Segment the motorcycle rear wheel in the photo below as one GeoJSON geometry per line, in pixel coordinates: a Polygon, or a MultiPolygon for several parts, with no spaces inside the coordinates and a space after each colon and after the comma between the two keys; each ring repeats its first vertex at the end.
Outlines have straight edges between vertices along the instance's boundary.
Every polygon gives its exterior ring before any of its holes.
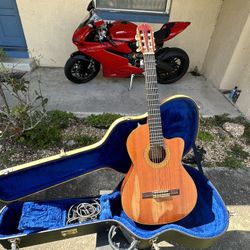
{"type": "Polygon", "coordinates": [[[189,58],[187,54],[184,50],[177,48],[164,48],[160,50],[156,56],[158,61],[159,60],[164,63],[168,63],[171,68],[170,70],[166,68],[167,69],[164,69],[157,67],[157,79],[160,84],[168,84],[173,83],[177,81],[183,77],[187,71],[189,67],[189,58]]]}
{"type": "Polygon", "coordinates": [[[66,63],[64,69],[65,76],[72,82],[75,83],[79,84],[86,83],[93,79],[99,73],[100,69],[100,63],[95,60],[91,58],[84,58],[70,57],[66,63]]]}

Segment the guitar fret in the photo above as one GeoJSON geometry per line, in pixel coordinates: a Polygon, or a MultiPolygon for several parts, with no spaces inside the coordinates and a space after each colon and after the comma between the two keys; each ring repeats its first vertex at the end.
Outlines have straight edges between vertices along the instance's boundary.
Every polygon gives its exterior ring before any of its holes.
{"type": "Polygon", "coordinates": [[[154,70],[156,68],[154,67],[146,67],[146,70],[154,70]]]}
{"type": "Polygon", "coordinates": [[[160,113],[160,110],[158,109],[150,109],[150,111],[158,111],[156,112],[160,113]]]}
{"type": "Polygon", "coordinates": [[[152,132],[157,135],[162,136],[162,131],[161,131],[154,129],[150,129],[150,132],[152,132]],[[157,131],[159,131],[158,135],[157,132],[157,131]]]}
{"type": "Polygon", "coordinates": [[[162,128],[162,124],[161,124],[160,120],[157,122],[152,122],[152,119],[151,122],[149,120],[149,124],[150,128],[157,128],[155,129],[159,128],[162,128]]]}
{"type": "MultiPolygon", "coordinates": [[[[158,83],[157,80],[153,80],[155,81],[146,81],[147,84],[157,84],[158,83]]],[[[157,87],[157,89],[158,89],[158,88],[157,87]]]]}
{"type": "Polygon", "coordinates": [[[160,145],[160,146],[164,145],[163,140],[160,140],[156,141],[152,141],[149,143],[153,146],[158,145],[156,146],[160,145]]]}

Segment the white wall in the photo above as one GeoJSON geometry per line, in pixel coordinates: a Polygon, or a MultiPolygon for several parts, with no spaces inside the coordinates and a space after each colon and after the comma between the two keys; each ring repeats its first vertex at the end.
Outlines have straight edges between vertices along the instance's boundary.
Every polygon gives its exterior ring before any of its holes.
{"type": "MultiPolygon", "coordinates": [[[[219,16],[218,20],[207,54],[207,56],[204,63],[203,72],[208,79],[212,80],[215,85],[220,88],[230,88],[235,85],[237,79],[236,79],[231,75],[235,74],[238,78],[239,68],[233,66],[237,66],[233,61],[229,71],[227,71],[234,54],[236,55],[240,51],[236,51],[239,41],[241,35],[245,24],[249,14],[250,0],[225,0],[223,4],[221,12],[219,16]],[[227,78],[227,72],[232,76],[227,78]],[[225,79],[223,84],[223,78],[225,79]]],[[[239,66],[243,64],[239,62],[239,66]]]]}
{"type": "Polygon", "coordinates": [[[174,46],[182,48],[187,52],[190,58],[190,69],[192,70],[197,65],[199,72],[203,65],[204,61],[210,41],[212,35],[216,25],[217,20],[223,1],[221,0],[172,0],[172,8],[170,17],[170,21],[190,21],[191,25],[182,33],[172,40],[169,41],[168,45],[174,47],[174,46]]]}
{"type": "Polygon", "coordinates": [[[73,32],[87,13],[86,7],[90,0],[17,0],[17,3],[27,43],[28,48],[32,56],[38,58],[42,67],[43,66],[62,67],[65,63],[71,53],[76,49],[71,40],[73,32]]]}
{"type": "MultiPolygon", "coordinates": [[[[40,62],[42,66],[54,66],[63,67],[70,54],[75,48],[71,41],[72,34],[83,17],[87,14],[86,7],[90,0],[17,0],[19,10],[28,47],[34,57],[40,57],[40,62]]],[[[171,21],[191,21],[192,23],[184,32],[166,44],[168,46],[175,46],[185,49],[189,54],[191,61],[191,70],[196,66],[201,69],[205,57],[209,42],[215,26],[217,17],[223,0],[173,0],[171,15],[171,21]]],[[[162,25],[155,25],[153,26],[158,28],[162,25]]]]}
{"type": "Polygon", "coordinates": [[[249,15],[246,24],[244,27],[243,31],[238,44],[238,48],[228,70],[229,72],[227,75],[227,77],[223,86],[230,87],[232,88],[232,80],[235,81],[235,82],[242,91],[242,92],[236,104],[243,114],[244,113],[247,117],[249,120],[250,118],[250,13],[249,15]],[[236,71],[238,74],[238,78],[236,79],[235,80],[236,71]],[[229,82],[231,85],[227,85],[225,84],[229,82]],[[231,81],[229,81],[230,79],[231,76],[231,81]]]}

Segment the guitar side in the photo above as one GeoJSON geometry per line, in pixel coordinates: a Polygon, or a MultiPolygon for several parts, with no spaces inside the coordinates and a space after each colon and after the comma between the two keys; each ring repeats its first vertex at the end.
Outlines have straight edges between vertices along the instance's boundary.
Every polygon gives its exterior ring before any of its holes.
{"type": "Polygon", "coordinates": [[[147,123],[135,129],[128,138],[127,143],[128,151],[133,164],[128,174],[124,180],[121,191],[122,206],[126,214],[133,220],[141,224],[152,225],[165,224],[180,220],[189,214],[193,209],[196,203],[197,197],[197,192],[196,187],[192,179],[181,164],[181,160],[184,146],[184,142],[181,138],[165,139],[164,140],[167,150],[166,156],[164,161],[160,163],[155,163],[151,162],[148,156],[149,138],[149,129],[147,123]]]}

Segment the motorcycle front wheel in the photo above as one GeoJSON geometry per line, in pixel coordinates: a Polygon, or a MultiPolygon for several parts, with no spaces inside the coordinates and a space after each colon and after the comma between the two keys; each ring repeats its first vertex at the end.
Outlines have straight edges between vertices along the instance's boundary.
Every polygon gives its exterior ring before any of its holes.
{"type": "Polygon", "coordinates": [[[86,58],[70,57],[66,63],[64,69],[65,76],[72,82],[79,84],[85,83],[90,81],[91,80],[99,73],[100,67],[100,63],[99,63],[95,60],[91,58],[86,58]]]}
{"type": "Polygon", "coordinates": [[[156,54],[157,64],[156,68],[157,70],[157,79],[159,83],[164,84],[168,84],[173,83],[177,81],[184,76],[187,71],[189,67],[189,58],[187,54],[184,50],[177,48],[163,48],[156,54]]]}

